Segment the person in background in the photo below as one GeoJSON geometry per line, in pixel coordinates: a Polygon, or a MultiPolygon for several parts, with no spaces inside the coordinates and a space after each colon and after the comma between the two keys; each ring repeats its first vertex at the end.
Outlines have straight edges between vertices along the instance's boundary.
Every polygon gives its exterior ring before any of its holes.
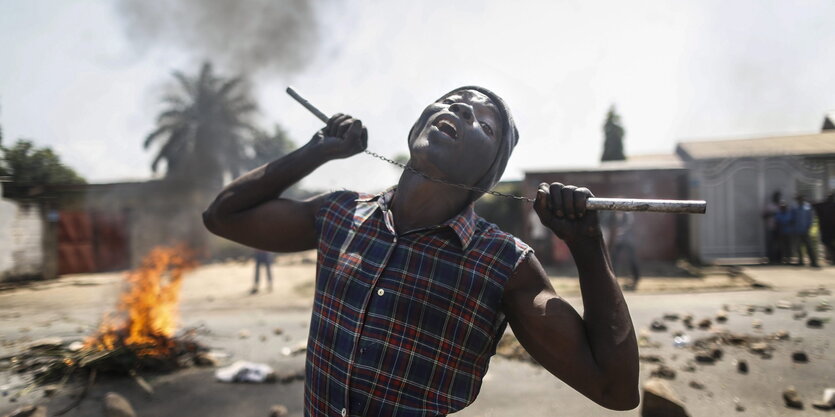
{"type": "Polygon", "coordinates": [[[785,264],[791,263],[791,256],[793,252],[792,231],[794,223],[793,211],[789,209],[787,202],[781,199],[778,204],[778,211],[773,217],[775,222],[777,243],[780,251],[780,263],[785,264]]]}
{"type": "Polygon", "coordinates": [[[608,241],[611,254],[611,259],[613,268],[616,272],[624,256],[632,275],[632,282],[623,287],[628,290],[636,290],[640,276],[639,268],[636,255],[633,236],[634,214],[630,212],[612,212],[609,217],[608,226],[609,237],[608,241]]]}
{"type": "Polygon", "coordinates": [[[762,215],[765,222],[765,234],[766,254],[770,264],[776,264],[780,263],[782,256],[780,249],[779,236],[777,225],[774,217],[779,211],[779,204],[781,199],[781,195],[780,191],[774,191],[772,195],[771,200],[767,202],[762,215]]]}
{"type": "Polygon", "coordinates": [[[260,266],[263,265],[266,271],[267,283],[267,287],[268,291],[272,292],[272,276],[271,272],[272,256],[269,252],[261,250],[256,250],[254,254],[255,266],[255,271],[253,288],[251,290],[251,294],[256,294],[259,290],[260,266]]]}
{"type": "Polygon", "coordinates": [[[826,199],[813,205],[818,218],[819,230],[820,239],[826,249],[826,253],[829,259],[830,264],[835,265],[835,192],[831,192],[826,199]]]}
{"type": "Polygon", "coordinates": [[[802,194],[796,194],[796,206],[792,209],[794,221],[793,234],[793,249],[796,251],[798,259],[797,265],[804,266],[804,261],[801,246],[805,247],[807,253],[812,267],[818,267],[816,252],[814,245],[810,236],[810,229],[813,222],[814,214],[811,204],[807,202],[802,194]]]}

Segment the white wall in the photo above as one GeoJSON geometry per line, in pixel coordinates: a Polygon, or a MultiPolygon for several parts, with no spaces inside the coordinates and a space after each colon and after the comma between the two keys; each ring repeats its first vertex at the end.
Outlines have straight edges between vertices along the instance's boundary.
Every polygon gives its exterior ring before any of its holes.
{"type": "MultiPolygon", "coordinates": [[[[0,281],[4,281],[19,278],[43,275],[43,247],[42,243],[43,227],[43,222],[39,207],[34,204],[24,205],[17,202],[0,198],[0,281]]],[[[0,188],[0,195],[2,195],[2,188],[0,188]]]]}

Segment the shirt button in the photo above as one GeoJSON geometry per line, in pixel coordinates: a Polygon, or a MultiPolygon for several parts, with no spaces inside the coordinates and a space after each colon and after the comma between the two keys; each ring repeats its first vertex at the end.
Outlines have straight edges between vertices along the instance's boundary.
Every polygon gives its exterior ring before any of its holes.
{"type": "Polygon", "coordinates": [[[377,291],[377,295],[379,296],[383,296],[385,292],[383,289],[378,289],[377,291]]]}
{"type": "Polygon", "coordinates": [[[343,417],[347,416],[347,410],[346,408],[342,408],[341,412],[341,416],[343,417]]]}

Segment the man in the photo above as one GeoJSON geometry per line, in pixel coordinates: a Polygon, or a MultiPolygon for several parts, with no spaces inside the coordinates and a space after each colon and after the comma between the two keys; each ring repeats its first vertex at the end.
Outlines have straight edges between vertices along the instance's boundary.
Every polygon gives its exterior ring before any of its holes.
{"type": "Polygon", "coordinates": [[[316,289],[307,350],[304,408],[306,416],[442,416],[462,409],[476,398],[491,357],[508,321],[523,346],[546,369],[594,401],[611,409],[633,409],[639,402],[637,344],[628,309],[611,268],[595,212],[585,210],[591,191],[557,183],[540,185],[534,207],[542,223],[568,243],[578,267],[585,311],[582,317],[554,291],[542,267],[528,246],[475,215],[471,206],[482,193],[448,185],[452,182],[489,190],[499,180],[519,136],[504,100],[482,87],[460,87],[425,108],[408,135],[410,159],[396,187],[376,196],[340,190],[302,202],[275,197],[329,160],[349,157],[366,149],[367,131],[360,120],[338,113],[305,146],[234,181],[224,189],[204,214],[206,226],[218,235],[264,250],[283,252],[318,249],[316,289]]]}
{"type": "Polygon", "coordinates": [[[780,264],[791,264],[791,258],[794,252],[793,232],[795,226],[794,211],[789,209],[788,203],[784,200],[780,200],[778,204],[778,210],[774,217],[778,245],[781,255],[780,264]]]}
{"type": "Polygon", "coordinates": [[[640,276],[633,236],[634,214],[627,212],[612,212],[608,217],[608,224],[609,236],[608,245],[614,270],[617,271],[618,267],[625,258],[626,263],[629,267],[632,276],[632,280],[629,284],[624,286],[629,290],[636,290],[640,276]]]}
{"type": "Polygon", "coordinates": [[[779,190],[775,190],[772,194],[770,201],[766,203],[762,216],[765,221],[765,232],[766,254],[770,264],[780,264],[782,256],[780,253],[779,234],[776,222],[774,218],[779,211],[779,204],[781,200],[781,194],[779,190]]]}
{"type": "Polygon", "coordinates": [[[830,264],[835,265],[835,191],[828,195],[826,199],[813,205],[818,218],[820,239],[825,248],[830,264]]]}
{"type": "Polygon", "coordinates": [[[256,250],[254,254],[255,268],[253,287],[250,292],[252,294],[258,294],[260,277],[260,271],[262,264],[266,272],[267,282],[267,288],[269,292],[272,292],[273,285],[272,280],[271,266],[272,262],[272,256],[269,252],[262,250],[256,250]]]}
{"type": "Polygon", "coordinates": [[[801,246],[804,247],[809,258],[811,266],[817,268],[818,266],[816,252],[814,245],[810,236],[810,229],[813,223],[814,213],[811,204],[807,202],[802,194],[798,193],[796,196],[796,206],[792,209],[794,221],[793,233],[794,247],[796,251],[798,259],[798,266],[804,265],[804,261],[801,246]]]}

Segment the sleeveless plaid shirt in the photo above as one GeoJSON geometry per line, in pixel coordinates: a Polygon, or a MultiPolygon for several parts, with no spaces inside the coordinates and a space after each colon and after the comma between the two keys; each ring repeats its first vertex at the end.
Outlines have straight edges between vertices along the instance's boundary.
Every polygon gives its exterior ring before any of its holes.
{"type": "Polygon", "coordinates": [[[527,245],[476,215],[470,207],[441,225],[397,234],[389,205],[394,189],[376,196],[364,195],[346,191],[332,193],[317,214],[318,256],[314,303],[309,335],[305,371],[305,415],[310,417],[331,416],[440,416],[460,410],[472,402],[478,393],[490,359],[507,323],[500,306],[504,287],[518,265],[531,250],[527,245]]]}

